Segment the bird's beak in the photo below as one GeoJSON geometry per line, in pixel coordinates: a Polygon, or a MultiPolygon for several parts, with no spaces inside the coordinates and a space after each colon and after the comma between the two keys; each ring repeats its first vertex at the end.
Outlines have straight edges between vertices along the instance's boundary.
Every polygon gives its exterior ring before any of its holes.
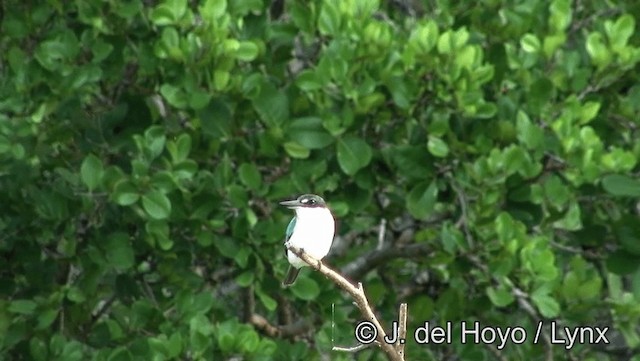
{"type": "Polygon", "coordinates": [[[290,200],[286,201],[283,201],[279,203],[281,205],[291,209],[302,206],[301,205],[301,203],[297,200],[290,200]]]}

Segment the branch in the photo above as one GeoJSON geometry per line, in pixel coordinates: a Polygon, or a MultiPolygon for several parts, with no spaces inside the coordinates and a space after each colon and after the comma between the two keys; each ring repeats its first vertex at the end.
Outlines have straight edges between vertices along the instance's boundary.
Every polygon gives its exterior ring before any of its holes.
{"type": "Polygon", "coordinates": [[[395,246],[389,246],[371,251],[365,255],[359,257],[343,267],[342,266],[341,273],[346,277],[356,279],[360,278],[369,271],[386,262],[392,259],[399,258],[422,258],[431,253],[431,250],[426,243],[418,243],[401,247],[395,246]]]}
{"type": "MultiPolygon", "coordinates": [[[[538,322],[542,320],[535,308],[529,301],[529,296],[527,293],[516,286],[511,279],[506,276],[502,278],[511,289],[512,294],[517,300],[518,307],[526,313],[534,322],[538,322]]],[[[486,264],[485,264],[475,255],[467,255],[467,258],[478,268],[484,273],[488,275],[496,284],[501,284],[500,280],[492,274],[486,264]]],[[[545,360],[553,360],[553,352],[551,339],[549,337],[548,333],[542,331],[541,335],[545,344],[545,360]]]]}
{"type": "Polygon", "coordinates": [[[475,243],[475,242],[468,225],[469,221],[468,210],[468,205],[467,196],[465,192],[457,185],[456,181],[450,173],[447,173],[446,175],[450,182],[451,186],[457,197],[461,209],[461,213],[460,217],[456,223],[457,228],[461,225],[465,234],[467,242],[472,249],[475,243]]]}
{"type": "Polygon", "coordinates": [[[343,347],[335,346],[331,349],[334,351],[344,352],[351,353],[355,353],[371,346],[373,344],[359,344],[359,345],[351,347],[343,347]]]}
{"type": "Polygon", "coordinates": [[[301,318],[294,323],[283,326],[277,326],[273,325],[264,317],[258,314],[252,314],[249,319],[249,321],[256,329],[260,330],[270,337],[291,337],[302,334],[311,328],[311,324],[308,320],[301,318]]]}
{"type": "Polygon", "coordinates": [[[384,238],[386,231],[386,219],[382,218],[384,219],[381,219],[378,231],[378,242],[376,250],[382,250],[384,247],[384,238]]]}
{"type": "MultiPolygon", "coordinates": [[[[399,310],[399,327],[398,325],[399,330],[398,334],[399,340],[406,340],[407,328],[407,303],[401,303],[399,310]]],[[[397,352],[404,361],[405,354],[405,343],[398,341],[395,346],[397,352]]]]}
{"type": "Polygon", "coordinates": [[[376,344],[387,354],[388,359],[392,361],[404,361],[404,357],[397,352],[394,346],[385,342],[386,332],[376,317],[367,299],[363,289],[362,283],[358,282],[357,287],[335,271],[325,265],[320,261],[309,255],[299,248],[286,243],[287,248],[311,267],[318,271],[324,275],[345,291],[350,294],[355,301],[356,305],[361,312],[365,319],[373,323],[377,330],[376,344]]]}

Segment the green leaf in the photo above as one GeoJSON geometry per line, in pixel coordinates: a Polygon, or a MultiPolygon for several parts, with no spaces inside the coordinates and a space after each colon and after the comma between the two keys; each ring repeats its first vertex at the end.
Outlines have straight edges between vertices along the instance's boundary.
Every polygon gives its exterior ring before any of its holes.
{"type": "Polygon", "coordinates": [[[616,250],[608,255],[606,262],[607,269],[613,273],[619,275],[626,275],[634,272],[640,268],[640,257],[632,255],[624,250],[616,250]]]}
{"type": "Polygon", "coordinates": [[[322,83],[313,70],[306,69],[302,71],[297,75],[295,83],[298,88],[305,91],[310,91],[317,90],[322,88],[322,83]]]}
{"type": "Polygon", "coordinates": [[[169,352],[168,357],[171,359],[177,359],[180,354],[182,351],[182,346],[183,342],[182,335],[178,330],[177,332],[173,333],[168,342],[166,346],[169,352]]]}
{"type": "Polygon", "coordinates": [[[617,223],[615,227],[615,233],[623,249],[635,256],[640,256],[640,224],[636,215],[624,215],[617,223]]]}
{"type": "Polygon", "coordinates": [[[115,186],[112,195],[114,201],[118,204],[122,206],[127,206],[133,204],[139,200],[140,196],[137,189],[133,183],[128,180],[124,179],[117,182],[115,186]]]}
{"type": "Polygon", "coordinates": [[[527,114],[522,111],[518,111],[516,118],[516,123],[517,137],[519,141],[525,144],[528,149],[537,149],[542,145],[544,135],[542,129],[531,122],[527,114]]]}
{"type": "Polygon", "coordinates": [[[158,220],[166,219],[170,215],[171,211],[171,202],[165,195],[158,191],[153,190],[143,195],[142,200],[142,204],[144,209],[151,218],[158,220]]]}
{"type": "Polygon", "coordinates": [[[407,209],[412,216],[418,219],[426,219],[432,212],[437,199],[438,189],[435,180],[429,183],[425,181],[418,184],[412,189],[406,197],[406,201],[407,209]]]}
{"type": "Polygon", "coordinates": [[[247,287],[253,283],[254,281],[255,275],[253,271],[246,271],[236,277],[236,282],[239,286],[243,287],[247,287]]]}
{"type": "Polygon", "coordinates": [[[9,312],[18,314],[29,315],[33,314],[37,307],[37,303],[31,300],[23,299],[17,299],[10,302],[8,309],[9,312]]]}
{"type": "Polygon", "coordinates": [[[559,177],[554,175],[550,175],[549,177],[545,179],[543,186],[548,202],[554,206],[558,209],[563,209],[569,200],[571,194],[568,188],[564,185],[559,177]]]}
{"type": "Polygon", "coordinates": [[[41,66],[50,71],[55,71],[64,70],[65,63],[72,61],[77,55],[80,49],[78,40],[75,34],[70,30],[60,32],[54,39],[50,39],[39,42],[34,54],[35,58],[41,66]]]}
{"type": "Polygon", "coordinates": [[[560,306],[556,300],[552,297],[547,294],[540,292],[534,292],[531,297],[533,302],[541,313],[541,315],[547,318],[552,318],[557,317],[560,312],[560,306]]]}
{"type": "Polygon", "coordinates": [[[487,287],[486,292],[488,296],[493,304],[499,307],[504,307],[514,302],[515,298],[511,292],[503,287],[496,288],[494,287],[487,287]]]}
{"type": "Polygon", "coordinates": [[[254,60],[257,56],[259,52],[258,46],[250,41],[241,41],[238,48],[235,53],[236,59],[243,61],[250,61],[254,60]]]}
{"type": "Polygon", "coordinates": [[[215,246],[221,254],[227,258],[233,259],[239,251],[240,247],[233,239],[226,237],[216,237],[214,243],[215,246]]]}
{"type": "Polygon", "coordinates": [[[447,30],[447,31],[441,34],[440,35],[437,42],[437,49],[440,54],[449,54],[452,50],[452,42],[453,34],[451,30],[447,30]]]}
{"type": "Polygon", "coordinates": [[[429,136],[428,140],[427,147],[430,153],[436,157],[443,158],[447,156],[449,152],[449,148],[447,144],[440,138],[432,136],[429,136]]]}
{"type": "Polygon", "coordinates": [[[162,96],[166,99],[168,103],[177,108],[182,109],[186,108],[188,104],[188,97],[185,91],[180,87],[168,83],[164,83],[160,88],[160,92],[162,96]]]}
{"type": "Polygon", "coordinates": [[[80,172],[82,181],[90,190],[94,190],[100,185],[104,171],[104,168],[101,160],[94,155],[90,154],[86,156],[81,166],[80,172]]]}
{"type": "Polygon", "coordinates": [[[611,54],[605,45],[603,37],[601,33],[594,31],[589,34],[587,38],[587,43],[586,45],[587,51],[591,58],[593,64],[596,65],[600,70],[610,64],[611,60],[611,54]]]}
{"type": "Polygon", "coordinates": [[[163,151],[165,146],[166,140],[165,129],[161,126],[150,126],[144,133],[144,144],[143,149],[145,154],[148,158],[148,160],[154,159],[160,155],[163,151]]]}
{"type": "Polygon", "coordinates": [[[278,303],[271,297],[265,293],[261,290],[257,290],[257,293],[258,297],[267,310],[272,311],[274,311],[277,307],[278,303]]]}
{"type": "Polygon", "coordinates": [[[317,117],[305,117],[294,119],[287,130],[287,136],[297,143],[308,149],[321,149],[331,144],[335,140],[324,128],[322,119],[317,117]]]}
{"type": "Polygon", "coordinates": [[[318,19],[318,28],[321,34],[326,35],[335,35],[339,33],[340,29],[340,25],[341,21],[340,14],[337,7],[339,3],[332,2],[323,2],[318,19]]]}
{"type": "Polygon", "coordinates": [[[185,14],[187,10],[187,0],[164,0],[160,5],[154,8],[150,16],[151,19],[154,24],[160,26],[165,25],[169,25],[179,21],[185,14]]]}
{"type": "Polygon", "coordinates": [[[431,51],[438,41],[439,31],[437,24],[431,20],[426,23],[414,28],[409,38],[408,44],[417,52],[421,55],[426,55],[431,51]]]}
{"type": "Polygon", "coordinates": [[[227,7],[227,0],[206,0],[200,7],[200,12],[206,21],[213,22],[224,15],[227,7]]]}
{"type": "Polygon", "coordinates": [[[397,76],[398,77],[392,77],[385,82],[385,84],[389,90],[392,96],[394,102],[399,108],[403,109],[407,109],[410,107],[413,96],[413,93],[410,89],[405,78],[397,76]]]}
{"type": "Polygon", "coordinates": [[[50,359],[48,356],[48,348],[43,340],[34,336],[29,342],[30,354],[34,361],[45,361],[50,359]]]}
{"type": "Polygon", "coordinates": [[[231,136],[232,114],[229,104],[227,102],[220,99],[213,99],[205,108],[198,112],[202,129],[205,135],[213,139],[226,139],[231,136]]]}
{"type": "Polygon", "coordinates": [[[523,50],[528,53],[537,53],[539,52],[541,48],[541,44],[539,39],[533,34],[528,33],[523,36],[520,42],[520,44],[523,50]]]}
{"type": "Polygon", "coordinates": [[[252,99],[254,108],[266,125],[271,128],[276,128],[281,126],[289,117],[289,105],[287,96],[283,91],[276,89],[270,82],[262,85],[260,92],[256,97],[252,99]]]}
{"type": "Polygon", "coordinates": [[[239,168],[239,177],[242,182],[248,187],[253,190],[259,189],[262,183],[261,175],[259,171],[255,165],[251,163],[242,163],[239,168]]]}
{"type": "Polygon", "coordinates": [[[354,136],[349,136],[338,140],[337,147],[337,154],[338,162],[343,172],[349,175],[353,175],[361,169],[369,164],[372,158],[372,151],[369,145],[363,140],[354,136]]]}
{"type": "Polygon", "coordinates": [[[317,283],[313,279],[306,277],[299,277],[293,285],[292,284],[291,290],[294,295],[299,298],[308,301],[316,299],[320,293],[320,289],[317,283]]]}
{"type": "Polygon", "coordinates": [[[134,266],[134,252],[128,234],[121,232],[117,232],[112,234],[108,237],[104,246],[107,260],[111,266],[120,271],[124,271],[134,266]]]}
{"type": "Polygon", "coordinates": [[[72,286],[67,289],[66,296],[66,298],[70,301],[74,303],[81,303],[85,301],[86,297],[83,291],[77,287],[73,286],[72,286]]]}
{"type": "Polygon", "coordinates": [[[41,330],[47,329],[53,322],[57,319],[59,311],[58,309],[48,309],[38,314],[37,323],[36,329],[41,330]]]}
{"type": "Polygon", "coordinates": [[[566,43],[566,36],[563,32],[561,34],[545,36],[543,43],[543,49],[544,53],[547,58],[551,58],[557,49],[566,43]]]}
{"type": "Polygon", "coordinates": [[[228,187],[228,198],[232,205],[233,206],[241,209],[245,207],[248,203],[249,199],[249,195],[247,190],[239,185],[233,184],[228,187]]]}
{"type": "Polygon", "coordinates": [[[173,164],[181,162],[187,158],[191,149],[191,138],[189,134],[183,133],[176,140],[172,142],[168,142],[166,146],[172,158],[173,164]]]}
{"type": "Polygon", "coordinates": [[[619,174],[612,174],[604,177],[602,181],[602,185],[605,191],[610,194],[617,196],[626,197],[640,197],[640,180],[632,178],[628,176],[619,174]]]}
{"type": "Polygon", "coordinates": [[[248,354],[255,353],[258,348],[260,343],[260,339],[257,333],[252,329],[247,329],[240,333],[238,338],[241,349],[248,354]]]}
{"type": "Polygon", "coordinates": [[[635,20],[633,16],[629,14],[625,14],[618,18],[611,26],[609,22],[605,22],[605,30],[606,30],[608,39],[611,44],[613,49],[619,51],[627,45],[629,38],[633,35],[635,28],[635,20]]]}
{"type": "Polygon", "coordinates": [[[584,104],[581,108],[580,115],[580,124],[586,124],[596,117],[599,111],[601,105],[600,102],[590,101],[584,104]]]}
{"type": "Polygon", "coordinates": [[[108,361],[133,361],[134,359],[129,349],[123,346],[119,346],[121,347],[117,347],[111,351],[109,358],[108,356],[108,361]]]}
{"type": "Polygon", "coordinates": [[[556,33],[564,31],[568,27],[571,22],[572,13],[571,10],[571,0],[553,0],[550,6],[550,15],[549,22],[550,26],[556,33]]]}

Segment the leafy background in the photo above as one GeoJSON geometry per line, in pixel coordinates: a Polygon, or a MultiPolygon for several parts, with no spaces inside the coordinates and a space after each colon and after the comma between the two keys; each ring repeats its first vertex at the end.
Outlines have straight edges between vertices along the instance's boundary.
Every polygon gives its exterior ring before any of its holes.
{"type": "Polygon", "coordinates": [[[287,265],[282,253],[282,237],[291,212],[277,207],[278,201],[310,191],[325,196],[341,224],[328,262],[355,281],[362,281],[372,304],[387,327],[396,317],[398,303],[409,304],[409,332],[429,320],[434,325],[477,321],[490,326],[523,326],[530,334],[527,342],[497,350],[495,345],[407,343],[407,360],[639,360],[640,282],[640,166],[639,3],[635,1],[533,1],[302,0],[27,1],[8,0],[0,8],[0,360],[384,360],[374,347],[354,355],[331,352],[331,345],[354,345],[353,330],[360,316],[348,298],[319,274],[306,270],[291,290],[279,287],[287,265]],[[556,320],[560,326],[608,326],[609,345],[577,345],[570,349],[531,340],[538,320],[556,320]]]}

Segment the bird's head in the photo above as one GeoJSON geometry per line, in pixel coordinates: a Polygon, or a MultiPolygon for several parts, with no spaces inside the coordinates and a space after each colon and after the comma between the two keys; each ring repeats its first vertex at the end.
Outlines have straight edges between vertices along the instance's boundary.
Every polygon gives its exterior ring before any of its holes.
{"type": "Polygon", "coordinates": [[[304,208],[326,208],[326,204],[324,200],[320,196],[312,194],[304,194],[294,200],[280,202],[280,204],[288,208],[296,210],[304,208]]]}

